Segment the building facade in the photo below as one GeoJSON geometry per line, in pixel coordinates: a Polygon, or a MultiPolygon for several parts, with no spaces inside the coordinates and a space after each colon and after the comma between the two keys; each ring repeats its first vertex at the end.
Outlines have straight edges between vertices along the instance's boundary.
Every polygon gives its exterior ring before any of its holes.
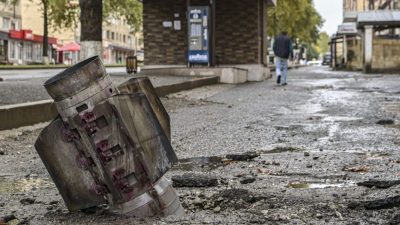
{"type": "Polygon", "coordinates": [[[399,5],[399,0],[343,0],[343,8],[344,12],[358,12],[365,11],[384,10],[389,10],[398,9],[399,5]]]}
{"type": "MultiPolygon", "coordinates": [[[[42,63],[43,36],[44,30],[43,23],[42,6],[40,0],[19,0],[15,5],[11,4],[11,0],[0,1],[0,63],[15,64],[25,64],[42,63]]],[[[124,64],[127,56],[143,50],[143,35],[139,32],[133,32],[133,30],[123,18],[111,18],[104,22],[103,29],[103,59],[106,64],[124,64]]],[[[74,64],[78,62],[79,56],[79,49],[77,50],[76,45],[79,46],[80,36],[80,30],[79,21],[75,25],[70,28],[61,28],[55,29],[51,25],[49,28],[49,52],[50,62],[69,64],[74,64]],[[71,45],[74,49],[68,49],[71,45]]],[[[78,1],[71,1],[70,4],[78,4],[78,1]]]]}
{"type": "Polygon", "coordinates": [[[134,55],[137,51],[141,51],[143,48],[143,38],[140,32],[133,32],[134,29],[127,24],[127,20],[123,18],[111,17],[104,23],[103,28],[103,59],[106,64],[125,64],[125,60],[127,56],[134,55]]]}
{"type": "Polygon", "coordinates": [[[181,65],[210,66],[233,66],[242,68],[257,76],[263,77],[267,72],[268,57],[266,13],[268,7],[275,5],[274,1],[264,0],[250,0],[246,1],[228,0],[143,0],[143,22],[145,65],[181,65]]]}
{"type": "Polygon", "coordinates": [[[337,34],[331,40],[332,64],[333,68],[343,68],[353,70],[362,70],[366,72],[391,72],[400,70],[400,60],[398,56],[400,53],[400,10],[399,0],[343,0],[343,24],[339,26],[337,34]]]}
{"type": "MultiPolygon", "coordinates": [[[[5,64],[25,64],[42,63],[43,59],[42,57],[43,45],[43,37],[37,32],[30,29],[24,29],[23,22],[24,21],[23,14],[24,1],[16,1],[14,4],[12,0],[7,0],[0,3],[0,22],[1,26],[0,31],[0,63],[5,64]]],[[[57,39],[51,37],[49,38],[48,55],[51,57],[55,55],[53,45],[57,44],[57,39]]]]}

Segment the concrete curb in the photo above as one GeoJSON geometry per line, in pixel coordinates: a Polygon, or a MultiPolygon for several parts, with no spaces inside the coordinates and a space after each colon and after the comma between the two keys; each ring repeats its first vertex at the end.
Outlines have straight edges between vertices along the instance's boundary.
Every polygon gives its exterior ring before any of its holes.
{"type": "Polygon", "coordinates": [[[195,80],[187,81],[180,83],[155,87],[156,92],[158,96],[163,97],[169,94],[192,89],[199,87],[208,85],[217,84],[219,81],[219,77],[214,76],[212,77],[200,78],[195,80]]]}
{"type": "Polygon", "coordinates": [[[0,130],[3,130],[15,128],[23,126],[31,125],[52,120],[58,114],[56,109],[53,104],[53,100],[45,100],[41,101],[17,104],[10,105],[0,106],[0,130]]]}
{"type": "MultiPolygon", "coordinates": [[[[53,103],[53,99],[33,102],[1,106],[0,107],[0,130],[6,130],[26,126],[37,124],[37,123],[50,121],[56,117],[58,113],[53,103]]],[[[206,77],[174,84],[155,87],[156,93],[161,97],[169,94],[191,89],[203,86],[215,84],[219,83],[219,77],[206,77]]]]}

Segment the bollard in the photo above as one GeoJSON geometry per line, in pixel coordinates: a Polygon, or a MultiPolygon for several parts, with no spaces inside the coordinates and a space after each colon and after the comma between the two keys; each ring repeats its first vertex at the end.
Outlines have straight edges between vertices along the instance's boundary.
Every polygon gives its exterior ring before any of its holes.
{"type": "Polygon", "coordinates": [[[162,176],[177,162],[177,157],[170,143],[170,130],[169,117],[148,78],[134,78],[118,87],[114,85],[106,71],[99,57],[95,56],[79,63],[46,81],[44,85],[48,93],[54,100],[59,116],[52,121],[40,134],[35,144],[36,149],[70,211],[74,211],[95,206],[107,205],[109,212],[140,217],[176,215],[183,215],[184,211],[178,197],[170,182],[162,176]]]}

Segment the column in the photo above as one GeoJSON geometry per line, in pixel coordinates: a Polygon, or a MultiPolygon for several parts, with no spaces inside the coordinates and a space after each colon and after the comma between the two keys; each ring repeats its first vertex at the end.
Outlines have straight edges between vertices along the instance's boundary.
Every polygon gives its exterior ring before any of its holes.
{"type": "Polygon", "coordinates": [[[372,67],[373,49],[373,26],[365,26],[364,29],[364,72],[367,73],[371,73],[372,71],[372,67]]]}
{"type": "Polygon", "coordinates": [[[343,49],[344,65],[342,66],[346,67],[348,59],[347,54],[348,54],[347,39],[347,38],[345,34],[343,37],[343,49]]]}

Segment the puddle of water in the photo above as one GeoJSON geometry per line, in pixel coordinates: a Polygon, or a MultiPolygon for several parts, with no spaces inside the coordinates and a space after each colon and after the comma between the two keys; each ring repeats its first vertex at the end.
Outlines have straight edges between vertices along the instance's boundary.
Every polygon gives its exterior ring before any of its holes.
{"type": "Polygon", "coordinates": [[[314,182],[316,183],[299,182],[295,182],[287,185],[288,188],[299,189],[315,189],[334,188],[342,188],[356,186],[356,183],[351,182],[343,183],[322,183],[314,182]]]}
{"type": "Polygon", "coordinates": [[[204,169],[212,170],[225,165],[223,158],[218,156],[212,156],[210,157],[199,157],[180,159],[178,163],[178,164],[173,167],[173,169],[187,171],[191,171],[195,170],[204,169]]]}
{"type": "Polygon", "coordinates": [[[315,104],[311,103],[316,99],[313,99],[309,101],[310,102],[296,107],[297,110],[302,113],[307,114],[314,114],[322,112],[325,109],[319,104],[315,104]]]}
{"type": "Polygon", "coordinates": [[[363,119],[359,117],[352,117],[336,116],[329,116],[324,118],[323,117],[322,121],[333,122],[345,122],[361,120],[363,119]]]}
{"type": "Polygon", "coordinates": [[[15,193],[28,192],[39,188],[44,189],[42,188],[47,188],[52,185],[53,185],[53,183],[47,180],[41,179],[28,179],[12,180],[0,177],[0,194],[5,193],[15,193]]]}

